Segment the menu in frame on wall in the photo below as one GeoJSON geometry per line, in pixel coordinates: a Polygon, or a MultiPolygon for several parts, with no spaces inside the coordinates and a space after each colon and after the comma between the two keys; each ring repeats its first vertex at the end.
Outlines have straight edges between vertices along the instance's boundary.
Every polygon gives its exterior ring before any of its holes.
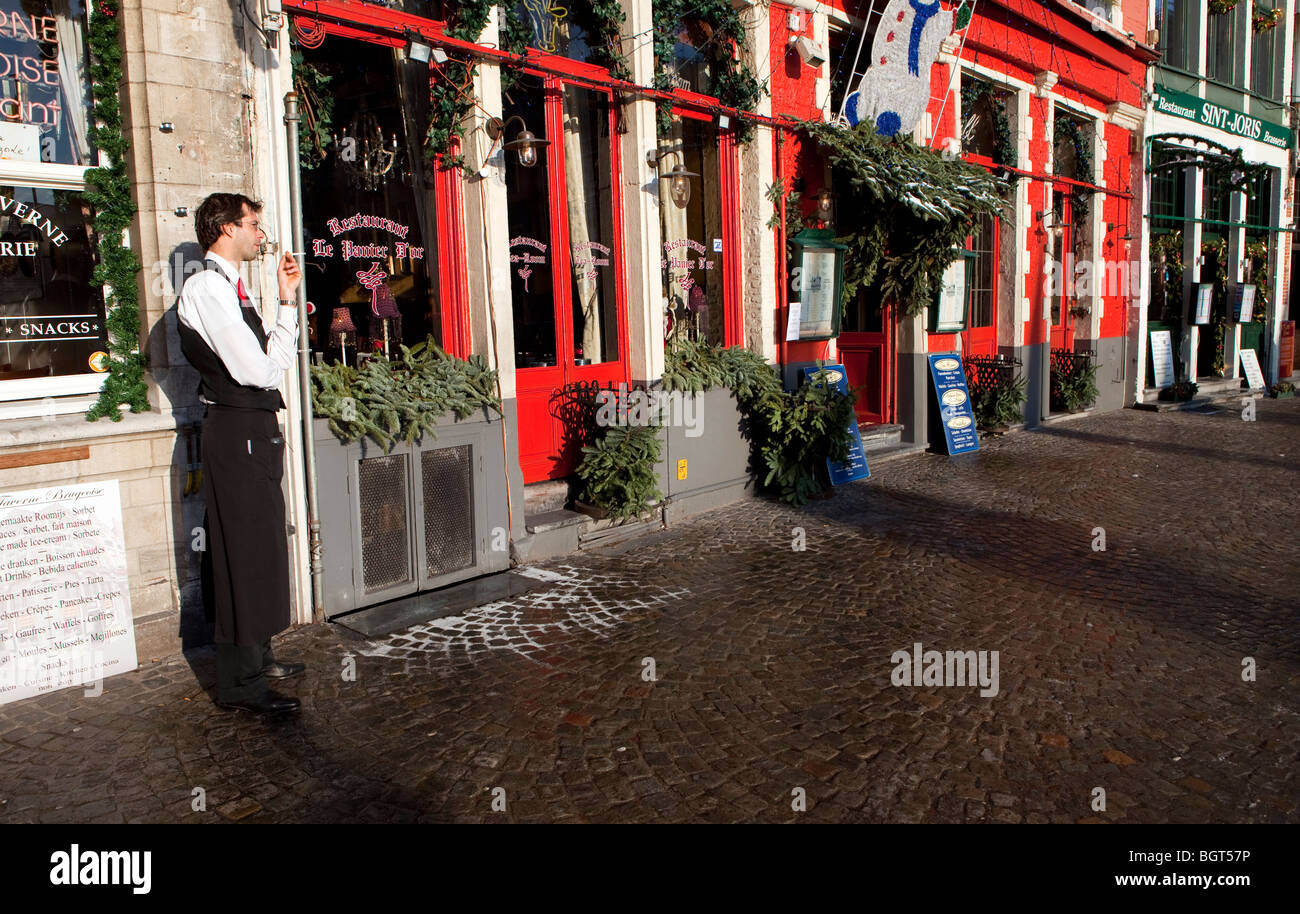
{"type": "Polygon", "coordinates": [[[1155,386],[1159,389],[1170,387],[1175,383],[1171,331],[1167,330],[1150,331],[1152,359],[1152,369],[1155,386]]]}
{"type": "Polygon", "coordinates": [[[1214,285],[1209,283],[1203,283],[1197,285],[1197,293],[1195,317],[1195,323],[1199,325],[1209,325],[1211,318],[1211,310],[1213,297],[1214,285]]]}
{"type": "Polygon", "coordinates": [[[801,301],[800,339],[827,338],[834,335],[834,322],[836,303],[836,255],[834,250],[821,250],[808,248],[803,251],[801,281],[802,296],[801,301]]]}
{"type": "Polygon", "coordinates": [[[1256,286],[1252,284],[1242,284],[1237,287],[1234,296],[1234,311],[1236,321],[1242,323],[1252,322],[1256,292],[1256,286]]]}
{"type": "Polygon", "coordinates": [[[137,668],[137,660],[130,602],[119,485],[116,479],[97,483],[0,493],[0,692],[0,704],[72,686],[91,684],[97,689],[105,677],[137,668]]]}

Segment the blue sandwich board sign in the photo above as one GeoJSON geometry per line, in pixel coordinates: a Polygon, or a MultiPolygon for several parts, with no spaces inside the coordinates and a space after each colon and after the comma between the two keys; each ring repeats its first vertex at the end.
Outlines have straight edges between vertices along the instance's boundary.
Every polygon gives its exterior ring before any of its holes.
{"type": "Polygon", "coordinates": [[[962,362],[957,353],[929,354],[928,361],[933,382],[934,398],[931,404],[942,426],[948,455],[952,455],[979,450],[979,440],[962,362]]]}
{"type": "MultiPolygon", "coordinates": [[[[870,477],[856,416],[850,418],[851,443],[848,460],[841,463],[827,459],[828,470],[832,484],[838,486],[852,481],[870,477]]],[[[835,385],[846,396],[849,392],[845,368],[841,363],[820,368],[813,366],[803,368],[803,378],[810,383],[822,383],[813,380],[819,371],[825,371],[825,380],[835,385]]]]}

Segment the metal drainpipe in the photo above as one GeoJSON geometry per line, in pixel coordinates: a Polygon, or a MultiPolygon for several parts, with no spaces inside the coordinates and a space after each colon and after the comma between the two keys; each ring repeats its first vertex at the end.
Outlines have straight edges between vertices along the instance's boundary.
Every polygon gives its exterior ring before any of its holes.
{"type": "MultiPolygon", "coordinates": [[[[323,572],[318,501],[318,482],[316,468],[311,395],[310,361],[311,357],[305,287],[305,270],[297,289],[297,300],[299,331],[299,371],[300,405],[304,429],[303,435],[306,470],[307,505],[313,614],[314,622],[323,619],[323,572]]],[[[284,120],[287,130],[290,177],[289,186],[292,251],[302,251],[304,242],[301,215],[301,191],[298,149],[298,101],[296,92],[290,91],[284,97],[284,120]]]]}

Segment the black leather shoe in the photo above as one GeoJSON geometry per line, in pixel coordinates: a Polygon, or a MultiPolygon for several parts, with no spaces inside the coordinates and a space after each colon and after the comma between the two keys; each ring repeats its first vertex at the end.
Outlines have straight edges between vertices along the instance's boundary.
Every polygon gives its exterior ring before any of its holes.
{"type": "Polygon", "coordinates": [[[305,671],[306,667],[304,663],[296,663],[276,661],[263,668],[262,672],[265,677],[269,679],[284,679],[301,674],[305,671]]]}
{"type": "Polygon", "coordinates": [[[300,710],[300,701],[296,698],[279,694],[273,691],[269,691],[259,698],[233,702],[217,702],[218,706],[226,710],[242,710],[257,714],[270,714],[290,712],[300,710]]]}

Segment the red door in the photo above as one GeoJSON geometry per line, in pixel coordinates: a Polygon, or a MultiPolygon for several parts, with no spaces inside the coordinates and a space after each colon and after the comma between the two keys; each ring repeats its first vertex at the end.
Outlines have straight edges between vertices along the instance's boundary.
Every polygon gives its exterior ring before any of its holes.
{"type": "Polygon", "coordinates": [[[527,72],[510,92],[504,110],[506,143],[522,130],[516,117],[539,138],[551,141],[537,153],[539,161],[532,167],[523,166],[514,150],[506,150],[506,180],[509,203],[510,257],[521,468],[526,482],[564,477],[576,467],[587,429],[578,393],[579,386],[617,384],[628,380],[626,309],[623,273],[621,178],[615,138],[615,110],[608,90],[527,72]]]}
{"type": "Polygon", "coordinates": [[[845,367],[849,387],[859,389],[856,405],[857,420],[860,426],[890,422],[893,416],[893,352],[892,311],[867,302],[865,291],[848,308],[837,344],[838,357],[845,367]]]}
{"type": "Polygon", "coordinates": [[[1052,210],[1051,255],[1053,272],[1050,277],[1052,283],[1050,296],[1051,314],[1050,348],[1074,351],[1074,318],[1071,312],[1074,307],[1074,277],[1077,260],[1075,250],[1076,236],[1070,194],[1067,189],[1057,188],[1052,191],[1052,210]]]}

